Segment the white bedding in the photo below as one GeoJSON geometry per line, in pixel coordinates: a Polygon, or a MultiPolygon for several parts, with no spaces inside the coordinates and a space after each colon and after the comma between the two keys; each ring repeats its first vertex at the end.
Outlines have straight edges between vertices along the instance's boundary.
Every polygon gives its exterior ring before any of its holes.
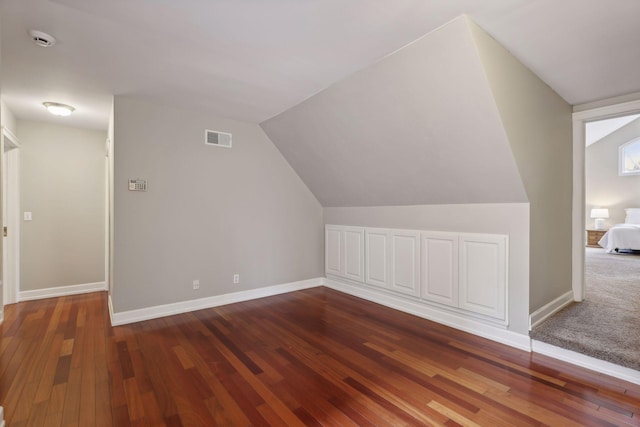
{"type": "Polygon", "coordinates": [[[609,253],[624,249],[640,250],[640,225],[630,224],[618,224],[607,231],[598,243],[601,246],[609,253]]]}

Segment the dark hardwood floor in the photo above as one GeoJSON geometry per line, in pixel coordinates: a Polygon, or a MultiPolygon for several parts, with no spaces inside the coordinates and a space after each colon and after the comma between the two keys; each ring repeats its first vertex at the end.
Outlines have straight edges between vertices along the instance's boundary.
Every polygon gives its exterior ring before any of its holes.
{"type": "Polygon", "coordinates": [[[0,348],[0,396],[8,426],[105,426],[152,425],[182,426],[309,425],[357,426],[390,425],[575,426],[640,425],[640,387],[538,355],[527,353],[324,288],[313,289],[118,327],[110,327],[105,292],[21,303],[7,307],[0,348]]]}

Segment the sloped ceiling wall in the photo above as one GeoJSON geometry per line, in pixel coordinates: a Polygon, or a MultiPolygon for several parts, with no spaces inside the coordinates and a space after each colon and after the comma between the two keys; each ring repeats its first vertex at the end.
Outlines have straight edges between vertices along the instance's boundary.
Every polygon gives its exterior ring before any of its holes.
{"type": "Polygon", "coordinates": [[[572,240],[572,200],[573,194],[572,107],[546,84],[478,26],[468,21],[472,33],[509,141],[511,149],[530,203],[530,311],[532,312],[571,290],[572,240]]]}
{"type": "Polygon", "coordinates": [[[262,123],[263,129],[324,207],[520,202],[528,200],[482,65],[474,44],[467,18],[460,17],[367,68],[335,84],[298,105],[262,123]]]}

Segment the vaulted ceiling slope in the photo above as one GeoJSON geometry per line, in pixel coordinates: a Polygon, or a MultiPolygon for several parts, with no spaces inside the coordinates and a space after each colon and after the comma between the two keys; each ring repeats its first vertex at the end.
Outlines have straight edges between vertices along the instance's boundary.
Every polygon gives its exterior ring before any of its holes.
{"type": "Polygon", "coordinates": [[[521,202],[528,200],[486,73],[477,50],[468,18],[461,16],[375,64],[354,74],[279,115],[262,123],[262,127],[323,206],[365,206],[521,202]]]}

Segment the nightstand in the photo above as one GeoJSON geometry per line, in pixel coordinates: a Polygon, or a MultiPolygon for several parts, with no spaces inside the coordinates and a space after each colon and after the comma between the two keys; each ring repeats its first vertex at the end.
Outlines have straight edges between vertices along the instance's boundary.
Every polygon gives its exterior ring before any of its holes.
{"type": "Polygon", "coordinates": [[[607,230],[601,230],[587,229],[587,246],[590,247],[600,247],[598,244],[599,240],[603,237],[607,230]]]}

